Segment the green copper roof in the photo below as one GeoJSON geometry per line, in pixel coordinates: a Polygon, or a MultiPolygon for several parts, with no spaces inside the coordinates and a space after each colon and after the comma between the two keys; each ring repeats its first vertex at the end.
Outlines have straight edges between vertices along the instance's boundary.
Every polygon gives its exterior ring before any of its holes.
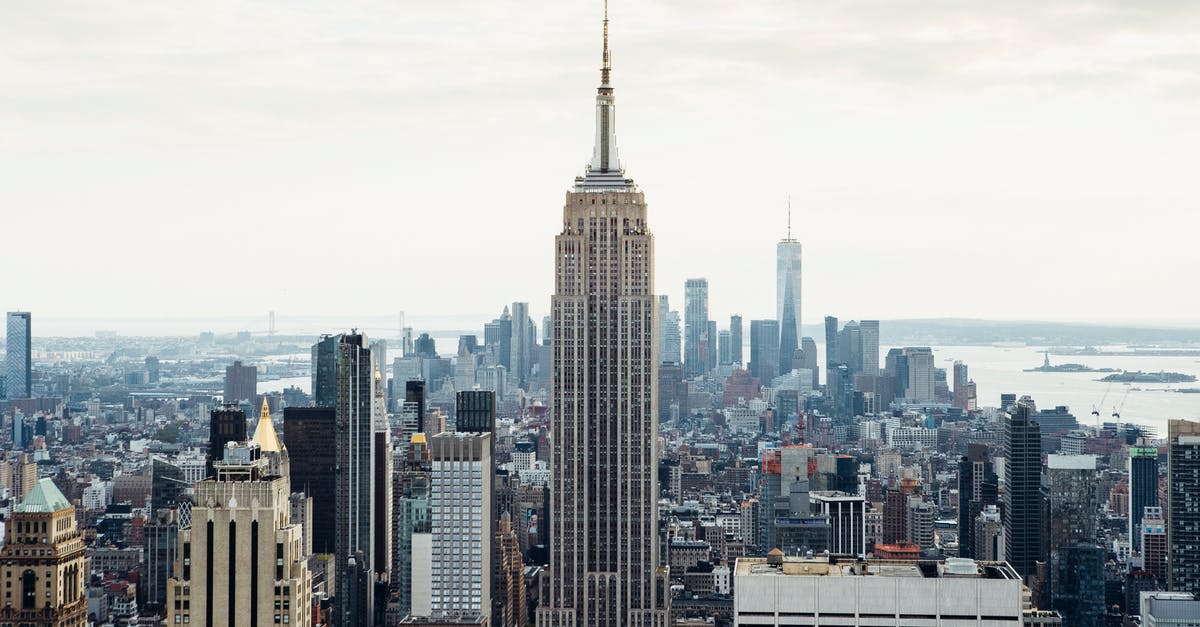
{"type": "Polygon", "coordinates": [[[37,482],[34,488],[30,491],[16,508],[16,512],[41,513],[54,512],[71,507],[71,504],[56,486],[50,478],[43,478],[37,482]]]}

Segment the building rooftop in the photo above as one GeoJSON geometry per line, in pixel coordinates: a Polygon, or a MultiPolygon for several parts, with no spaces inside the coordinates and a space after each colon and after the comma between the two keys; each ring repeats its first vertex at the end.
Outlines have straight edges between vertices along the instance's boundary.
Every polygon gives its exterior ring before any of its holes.
{"type": "Polygon", "coordinates": [[[27,494],[22,502],[17,506],[16,511],[20,513],[48,513],[62,510],[71,507],[71,504],[56,486],[50,478],[43,478],[37,482],[32,490],[27,494]]]}
{"type": "Polygon", "coordinates": [[[826,577],[881,577],[1002,579],[1021,580],[1015,571],[1006,562],[985,562],[962,558],[949,558],[944,561],[918,561],[862,560],[846,557],[804,557],[784,556],[779,564],[768,563],[769,558],[738,558],[734,572],[735,576],[768,575],[826,577]]]}

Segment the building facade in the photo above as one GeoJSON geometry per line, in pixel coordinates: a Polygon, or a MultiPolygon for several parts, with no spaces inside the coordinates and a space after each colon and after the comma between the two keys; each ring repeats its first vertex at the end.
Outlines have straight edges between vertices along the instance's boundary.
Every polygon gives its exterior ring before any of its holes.
{"type": "Polygon", "coordinates": [[[490,475],[492,467],[492,434],[445,432],[428,438],[431,464],[431,544],[430,617],[435,619],[489,617],[492,610],[492,500],[490,475]]]}
{"type": "Polygon", "coordinates": [[[1026,403],[1018,403],[1005,409],[1005,457],[1004,530],[1007,562],[1027,581],[1036,574],[1035,562],[1046,561],[1042,540],[1043,528],[1041,481],[1042,468],[1040,428],[1032,419],[1032,408],[1026,403]]]}
{"type": "MultiPolygon", "coordinates": [[[[556,237],[556,283],[552,303],[553,353],[551,460],[550,573],[536,619],[540,627],[590,626],[599,627],[667,625],[670,611],[665,569],[660,569],[658,514],[658,454],[656,300],[654,294],[654,251],[644,194],[624,172],[617,155],[614,94],[610,79],[606,14],[602,78],[596,99],[596,140],[591,162],[566,195],[561,233],[556,237]]],[[[707,302],[693,302],[706,288],[690,294],[687,306],[689,369],[702,364],[699,331],[707,327],[707,302]]]]}
{"type": "Polygon", "coordinates": [[[1169,577],[1168,585],[1170,591],[1200,594],[1200,422],[1181,420],[1171,420],[1168,424],[1168,480],[1169,506],[1166,510],[1168,524],[1167,529],[1169,577]]]}
{"type": "Polygon", "coordinates": [[[87,624],[87,567],[84,542],[75,520],[75,509],[48,477],[38,481],[19,504],[5,526],[5,542],[0,554],[0,574],[5,582],[3,606],[0,606],[0,624],[33,627],[82,627],[87,624]]]}
{"type": "Polygon", "coordinates": [[[197,484],[190,528],[181,529],[174,577],[168,580],[167,624],[240,627],[283,624],[310,625],[312,617],[311,598],[312,579],[304,546],[302,525],[291,520],[290,487],[288,477],[271,474],[272,463],[257,443],[234,443],[227,447],[225,459],[216,465],[216,477],[197,484]]]}

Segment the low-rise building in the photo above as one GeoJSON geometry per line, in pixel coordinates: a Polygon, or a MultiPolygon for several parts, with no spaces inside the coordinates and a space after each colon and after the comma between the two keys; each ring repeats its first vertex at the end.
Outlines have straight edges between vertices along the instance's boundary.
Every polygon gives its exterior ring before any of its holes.
{"type": "Polygon", "coordinates": [[[943,561],[899,562],[851,559],[787,557],[777,553],[765,558],[744,558],[737,561],[734,574],[734,625],[870,625],[880,627],[912,625],[1020,625],[1022,620],[1022,578],[1006,563],[954,558],[943,561]]]}

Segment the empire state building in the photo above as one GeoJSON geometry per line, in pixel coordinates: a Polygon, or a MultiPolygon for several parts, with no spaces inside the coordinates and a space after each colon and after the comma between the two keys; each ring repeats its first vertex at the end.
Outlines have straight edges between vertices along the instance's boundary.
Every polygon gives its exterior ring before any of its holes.
{"type": "Polygon", "coordinates": [[[550,556],[549,588],[537,615],[538,627],[599,627],[642,626],[666,627],[669,613],[668,573],[658,560],[657,472],[656,311],[653,276],[653,237],[649,229],[644,194],[625,173],[617,156],[614,91],[611,85],[606,4],[602,72],[596,100],[595,141],[591,162],[566,195],[561,233],[555,238],[556,286],[552,301],[553,349],[550,556]]]}

